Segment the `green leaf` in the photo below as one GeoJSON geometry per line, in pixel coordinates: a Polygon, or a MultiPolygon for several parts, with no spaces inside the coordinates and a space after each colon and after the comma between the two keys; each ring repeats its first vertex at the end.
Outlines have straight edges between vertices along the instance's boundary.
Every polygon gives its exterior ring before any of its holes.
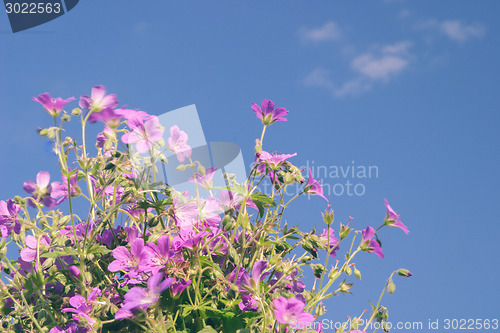
{"type": "Polygon", "coordinates": [[[212,327],[208,325],[209,326],[205,326],[202,330],[198,331],[198,333],[218,333],[217,331],[212,328],[212,327]]]}

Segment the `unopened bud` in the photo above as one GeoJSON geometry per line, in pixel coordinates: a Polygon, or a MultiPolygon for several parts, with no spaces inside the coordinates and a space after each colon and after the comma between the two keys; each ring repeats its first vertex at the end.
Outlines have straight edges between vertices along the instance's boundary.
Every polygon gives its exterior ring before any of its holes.
{"type": "Polygon", "coordinates": [[[409,277],[413,275],[412,274],[409,270],[405,269],[399,269],[398,271],[398,275],[405,277],[409,277]]]}
{"type": "Polygon", "coordinates": [[[61,120],[62,122],[66,122],[70,121],[71,117],[69,115],[65,114],[61,116],[61,120]]]}
{"type": "Polygon", "coordinates": [[[349,234],[352,230],[352,228],[349,228],[349,227],[342,224],[341,225],[339,234],[341,239],[345,239],[349,234]]]}
{"type": "Polygon", "coordinates": [[[325,269],[323,265],[319,264],[315,264],[317,265],[313,265],[313,269],[314,275],[315,277],[320,278],[322,275],[325,269]]]}
{"type": "Polygon", "coordinates": [[[393,294],[395,292],[396,288],[395,284],[393,283],[392,279],[391,279],[388,284],[387,289],[389,294],[393,294]]]}
{"type": "Polygon", "coordinates": [[[334,219],[334,212],[335,211],[331,210],[331,206],[329,205],[327,210],[322,214],[323,218],[324,221],[327,226],[328,224],[328,226],[332,224],[334,219]]]}
{"type": "Polygon", "coordinates": [[[361,272],[356,268],[354,268],[354,273],[355,277],[361,280],[361,272]]]}
{"type": "Polygon", "coordinates": [[[72,110],[71,114],[74,116],[79,116],[82,112],[82,110],[78,108],[76,108],[72,110]]]}
{"type": "Polygon", "coordinates": [[[353,284],[352,283],[348,283],[342,282],[340,286],[339,287],[340,291],[343,292],[350,292],[348,291],[351,287],[352,289],[353,284]]]}
{"type": "Polygon", "coordinates": [[[311,260],[314,259],[310,256],[304,256],[301,260],[302,263],[306,263],[311,260]]]}

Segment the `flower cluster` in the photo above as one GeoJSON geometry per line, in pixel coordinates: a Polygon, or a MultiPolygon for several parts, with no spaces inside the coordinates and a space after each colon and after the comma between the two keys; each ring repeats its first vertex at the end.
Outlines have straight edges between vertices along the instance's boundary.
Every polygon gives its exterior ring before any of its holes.
{"type": "MultiPolygon", "coordinates": [[[[27,180],[23,185],[27,195],[0,201],[0,254],[3,286],[0,290],[0,323],[6,332],[182,332],[323,332],[319,318],[324,314],[324,299],[351,291],[353,276],[360,279],[361,274],[353,260],[359,252],[375,253],[379,258],[384,258],[378,232],[383,226],[398,227],[408,234],[408,230],[386,200],[386,217],[377,229],[370,226],[357,230],[342,222],[335,233],[333,212],[330,205],[323,215],[324,228],[318,235],[315,229],[305,232],[287,223],[285,209],[303,194],[316,195],[326,200],[320,181],[296,167],[289,160],[298,154],[269,153],[262,148],[266,128],[278,121],[286,121],[287,110],[266,99],[259,106],[253,102],[251,107],[264,126],[255,148],[255,163],[245,183],[238,185],[230,175],[225,175],[226,187],[214,187],[213,176],[220,171],[193,160],[188,135],[175,124],[160,124],[158,117],[137,109],[120,108],[116,95],[107,93],[103,86],[97,85],[79,99],[79,107],[68,113],[63,108],[75,98],[52,98],[47,92],[33,99],[42,105],[54,120],[55,126],[39,130],[40,135],[51,141],[61,172],[60,178],[52,182],[48,171],[39,171],[35,181],[27,180]],[[191,171],[196,193],[183,192],[156,180],[158,162],[166,163],[165,151],[175,154],[181,169],[191,171]],[[62,138],[63,124],[78,117],[82,125],[82,139],[62,138]],[[104,127],[95,140],[96,154],[91,155],[85,135],[86,125],[101,122],[104,127]],[[286,194],[286,187],[297,184],[302,185],[302,192],[291,199],[286,194]],[[258,192],[258,184],[269,179],[274,184],[272,193],[258,192]],[[19,258],[9,258],[6,253],[8,244],[18,245],[19,258]],[[209,192],[210,196],[201,198],[198,194],[199,187],[209,192]],[[341,249],[346,251],[342,261],[328,262],[332,258],[340,258],[341,249]],[[347,238],[352,238],[350,247],[343,245],[347,238]],[[307,286],[308,277],[314,278],[314,284],[307,286]]],[[[387,309],[378,302],[366,322],[387,320],[387,309]]],[[[383,291],[394,292],[393,274],[410,277],[409,270],[399,269],[392,273],[383,291]]],[[[343,331],[364,332],[357,327],[345,327],[343,331]]]]}

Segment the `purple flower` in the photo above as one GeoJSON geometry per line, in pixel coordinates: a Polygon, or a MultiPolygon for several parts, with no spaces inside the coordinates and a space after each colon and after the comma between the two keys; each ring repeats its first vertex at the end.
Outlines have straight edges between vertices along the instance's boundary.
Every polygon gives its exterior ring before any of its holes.
{"type": "Polygon", "coordinates": [[[153,117],[144,111],[138,110],[126,109],[126,106],[123,106],[122,108],[114,110],[115,114],[119,115],[128,120],[132,119],[134,118],[139,120],[140,121],[146,121],[153,117]]]}
{"type": "Polygon", "coordinates": [[[74,97],[71,97],[65,100],[59,97],[54,99],[52,99],[49,93],[43,93],[38,96],[38,98],[33,97],[33,100],[41,104],[51,116],[55,117],[59,115],[64,106],[75,99],[74,97]]]}
{"type": "Polygon", "coordinates": [[[262,103],[260,108],[256,103],[252,103],[252,108],[256,114],[257,118],[261,119],[262,123],[267,126],[277,121],[287,121],[285,117],[289,111],[284,108],[280,107],[275,109],[275,105],[273,101],[264,99],[262,103]]]}
{"type": "Polygon", "coordinates": [[[91,113],[93,114],[89,117],[89,121],[93,123],[100,121],[104,123],[109,127],[115,129],[118,127],[123,117],[113,109],[109,107],[107,107],[99,112],[91,113]]]}
{"type": "Polygon", "coordinates": [[[400,221],[398,220],[400,215],[396,213],[388,203],[387,199],[383,199],[385,200],[385,205],[387,209],[387,213],[386,216],[385,221],[384,221],[386,225],[395,227],[399,228],[405,232],[405,234],[408,234],[409,232],[408,228],[400,221]]]}
{"type": "Polygon", "coordinates": [[[104,86],[100,85],[95,85],[91,91],[91,96],[83,95],[80,97],[79,106],[84,109],[88,109],[94,112],[98,112],[106,108],[113,108],[118,105],[118,101],[115,94],[106,95],[106,90],[104,86]]]}
{"type": "Polygon", "coordinates": [[[333,257],[337,256],[336,255],[336,251],[341,247],[338,246],[339,240],[335,237],[335,233],[333,229],[329,227],[322,231],[322,233],[319,238],[329,247],[330,256],[333,257]]]}
{"type": "Polygon", "coordinates": [[[192,148],[187,144],[188,136],[183,130],[182,132],[176,124],[170,128],[170,136],[168,140],[169,148],[171,150],[175,153],[179,162],[182,163],[184,162],[186,158],[190,158],[192,154],[192,148]]]}
{"type": "Polygon", "coordinates": [[[124,297],[124,301],[121,308],[116,312],[115,317],[117,319],[121,319],[133,316],[132,310],[139,309],[146,310],[151,305],[157,302],[162,292],[171,286],[175,278],[167,278],[163,281],[164,274],[160,272],[153,275],[147,280],[147,288],[138,287],[132,287],[124,297]]]}
{"type": "Polygon", "coordinates": [[[212,167],[209,168],[207,168],[204,174],[196,173],[194,177],[189,178],[190,183],[191,182],[195,182],[195,178],[196,180],[196,184],[203,188],[207,190],[210,190],[213,186],[213,177],[215,173],[217,170],[212,167]]]}
{"type": "Polygon", "coordinates": [[[181,281],[176,281],[172,283],[171,289],[174,297],[175,296],[176,296],[183,292],[190,284],[191,286],[192,281],[187,281],[184,279],[179,280],[181,281]]]}
{"type": "Polygon", "coordinates": [[[78,186],[78,170],[76,169],[74,170],[68,169],[68,173],[73,173],[73,176],[70,177],[69,183],[70,187],[70,191],[68,191],[68,179],[63,173],[62,178],[63,182],[59,183],[55,182],[51,192],[51,196],[53,199],[62,198],[57,202],[61,202],[66,199],[70,196],[68,195],[75,196],[82,192],[78,186]]]}
{"type": "Polygon", "coordinates": [[[170,240],[169,236],[162,236],[157,240],[157,244],[152,243],[148,243],[141,254],[139,266],[141,271],[147,272],[151,272],[156,273],[163,269],[171,257],[175,254],[173,250],[170,246],[170,240]]]}
{"type": "Polygon", "coordinates": [[[262,273],[267,267],[267,261],[261,260],[255,263],[252,269],[252,276],[242,268],[239,270],[243,271],[236,281],[236,285],[241,286],[240,290],[245,291],[249,288],[255,290],[259,288],[261,281],[270,273],[268,272],[262,273]]]}
{"type": "Polygon", "coordinates": [[[380,258],[384,258],[384,254],[382,252],[382,247],[381,249],[379,242],[375,239],[371,239],[375,236],[375,232],[373,228],[369,226],[368,225],[366,229],[362,231],[363,241],[361,245],[361,249],[370,253],[373,252],[379,256],[380,258]]]}
{"type": "MultiPolygon", "coordinates": [[[[51,197],[51,194],[54,188],[61,184],[58,182],[54,182],[51,184],[49,184],[50,180],[50,176],[49,172],[45,171],[40,171],[37,175],[36,180],[36,184],[32,181],[28,181],[24,182],[23,188],[27,193],[32,194],[33,199],[38,202],[42,202],[47,208],[51,209],[58,205],[62,200],[57,200],[51,197]]],[[[32,200],[28,200],[28,205],[35,207],[35,206],[32,200]]]]}
{"type": "Polygon", "coordinates": [[[96,302],[96,298],[101,295],[100,289],[96,287],[88,297],[87,299],[80,295],[76,295],[70,298],[69,303],[73,307],[61,309],[61,312],[72,312],[73,319],[79,323],[84,325],[88,325],[92,327],[96,322],[96,320],[92,318],[92,307],[96,302]]]}
{"type": "Polygon", "coordinates": [[[203,231],[196,233],[192,230],[191,231],[187,231],[181,230],[180,233],[181,239],[183,240],[182,247],[192,250],[193,250],[203,243],[203,237],[209,234],[207,231],[203,231]]]}
{"type": "Polygon", "coordinates": [[[0,201],[0,230],[2,238],[7,238],[10,234],[13,229],[16,234],[19,234],[21,230],[21,224],[18,219],[18,215],[20,210],[20,206],[16,204],[10,199],[6,202],[4,201],[0,201]]]}
{"type": "Polygon", "coordinates": [[[51,240],[46,234],[42,236],[39,241],[33,235],[27,235],[25,240],[27,247],[21,250],[20,254],[22,259],[26,262],[34,261],[37,257],[37,249],[39,254],[43,249],[49,247],[51,240]]]}
{"type": "Polygon", "coordinates": [[[265,151],[262,151],[259,156],[259,164],[257,168],[257,170],[261,173],[265,173],[265,165],[261,163],[263,162],[267,165],[273,170],[278,170],[283,162],[285,162],[288,158],[293,157],[297,155],[296,153],[292,154],[280,154],[274,153],[274,155],[271,154],[265,151]]]}
{"type": "Polygon", "coordinates": [[[123,245],[116,248],[112,251],[113,257],[117,260],[115,260],[108,265],[108,270],[112,272],[116,272],[122,270],[128,272],[131,277],[135,277],[138,269],[142,253],[144,249],[144,240],[141,238],[137,238],[131,242],[130,251],[125,247],[123,245]]]}
{"type": "Polygon", "coordinates": [[[137,151],[142,154],[148,152],[151,148],[151,144],[158,141],[162,138],[164,130],[159,127],[159,121],[157,117],[153,116],[144,123],[140,120],[136,118],[129,120],[129,126],[132,132],[127,133],[122,136],[122,141],[127,144],[135,143],[137,151]]]}
{"type": "MultiPolygon", "coordinates": [[[[220,213],[222,213],[222,208],[220,203],[218,199],[214,197],[209,197],[206,199],[201,201],[199,213],[197,219],[204,222],[209,226],[212,227],[218,227],[221,220],[220,213]]],[[[198,225],[198,228],[203,228],[203,226],[198,225]]]]}
{"type": "Polygon", "coordinates": [[[172,207],[174,215],[174,219],[177,225],[183,230],[192,230],[195,221],[198,215],[198,205],[194,202],[184,202],[180,199],[174,198],[172,207]]]}
{"type": "Polygon", "coordinates": [[[328,203],[328,200],[324,195],[323,189],[321,185],[318,180],[315,180],[312,175],[311,169],[309,167],[310,175],[308,181],[305,186],[304,191],[306,194],[311,194],[320,196],[326,200],[327,200],[328,203]]]}
{"type": "Polygon", "coordinates": [[[288,325],[293,325],[294,328],[300,329],[312,324],[314,321],[314,316],[311,314],[303,311],[306,305],[301,301],[295,298],[288,299],[282,296],[281,296],[273,301],[274,308],[274,313],[278,322],[288,325]]]}

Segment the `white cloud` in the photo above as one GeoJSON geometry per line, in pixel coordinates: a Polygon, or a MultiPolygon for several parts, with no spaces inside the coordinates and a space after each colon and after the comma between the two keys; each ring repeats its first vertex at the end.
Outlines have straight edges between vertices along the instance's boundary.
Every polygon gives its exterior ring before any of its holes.
{"type": "Polygon", "coordinates": [[[331,79],[330,80],[330,75],[329,71],[321,67],[319,67],[315,69],[304,79],[304,84],[309,87],[315,87],[324,88],[332,91],[335,90],[335,87],[331,79]]]}
{"type": "Polygon", "coordinates": [[[324,89],[328,91],[335,97],[340,97],[356,95],[360,93],[370,89],[371,85],[367,82],[364,82],[363,78],[358,78],[344,83],[339,87],[336,86],[330,77],[330,72],[322,67],[320,67],[313,70],[304,80],[304,84],[309,87],[316,87],[324,89]]]}
{"type": "Polygon", "coordinates": [[[413,43],[409,41],[402,41],[392,44],[383,46],[372,52],[362,54],[354,58],[351,62],[351,68],[360,74],[374,80],[386,80],[397,75],[409,65],[409,50],[413,43]]]}
{"type": "Polygon", "coordinates": [[[326,22],[322,27],[316,28],[309,28],[303,27],[299,30],[299,34],[302,40],[306,42],[311,41],[311,42],[334,41],[339,40],[342,36],[341,31],[337,24],[333,21],[326,22]]]}
{"type": "Polygon", "coordinates": [[[351,63],[351,68],[363,75],[375,80],[385,80],[392,76],[396,75],[408,66],[408,61],[398,56],[386,55],[378,57],[368,53],[355,57],[351,63]]]}
{"type": "Polygon", "coordinates": [[[447,20],[442,22],[439,26],[440,31],[450,38],[456,41],[460,42],[464,42],[472,38],[479,38],[483,37],[485,33],[485,29],[483,25],[477,23],[468,25],[464,24],[457,20],[447,20]]]}
{"type": "Polygon", "coordinates": [[[392,44],[379,46],[373,48],[368,52],[355,56],[351,61],[350,66],[354,74],[351,79],[339,84],[334,82],[331,78],[330,73],[327,69],[320,67],[313,70],[304,80],[304,84],[309,87],[316,87],[324,89],[330,92],[333,96],[337,98],[356,95],[371,89],[374,84],[380,82],[386,82],[398,75],[409,66],[411,55],[409,51],[413,44],[411,41],[402,41],[392,44]]]}
{"type": "Polygon", "coordinates": [[[479,23],[470,24],[466,24],[458,20],[448,20],[440,21],[433,19],[428,19],[417,23],[412,27],[416,30],[436,31],[441,33],[453,40],[462,43],[474,38],[482,38],[486,31],[485,27],[479,23]]]}

